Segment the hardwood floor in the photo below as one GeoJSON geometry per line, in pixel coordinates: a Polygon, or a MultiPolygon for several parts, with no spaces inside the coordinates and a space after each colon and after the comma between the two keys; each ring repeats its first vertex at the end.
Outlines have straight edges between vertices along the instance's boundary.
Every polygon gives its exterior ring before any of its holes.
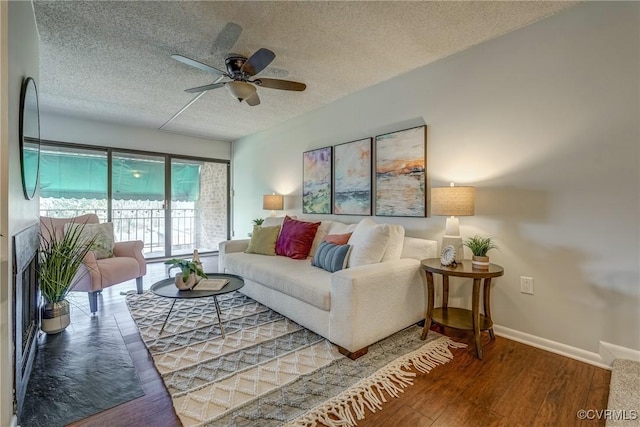
{"type": "MultiPolygon", "coordinates": [[[[581,409],[606,410],[611,372],[603,369],[499,337],[491,342],[487,332],[483,333],[484,360],[476,359],[471,333],[446,328],[445,334],[470,345],[464,349],[453,349],[454,359],[445,365],[434,368],[429,374],[420,374],[398,399],[389,398],[382,411],[375,413],[367,412],[366,418],[358,423],[358,427],[387,426],[546,426],[605,425],[604,420],[579,420],[576,412],[581,409]]],[[[114,316],[120,328],[145,392],[144,396],[72,424],[72,426],[135,426],[172,427],[181,425],[173,409],[171,400],[130,316],[120,292],[135,289],[135,282],[129,282],[102,291],[99,316],[114,316]]],[[[151,264],[145,282],[145,289],[158,280],[165,277],[164,264],[151,264]]],[[[214,266],[215,258],[204,260],[206,271],[208,262],[214,266]]],[[[77,303],[83,305],[84,298],[77,303]]]]}

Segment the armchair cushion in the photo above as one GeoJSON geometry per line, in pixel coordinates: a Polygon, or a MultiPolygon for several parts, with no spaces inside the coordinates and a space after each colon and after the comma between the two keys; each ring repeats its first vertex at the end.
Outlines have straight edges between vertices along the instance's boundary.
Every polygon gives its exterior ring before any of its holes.
{"type": "Polygon", "coordinates": [[[95,239],[91,245],[91,249],[95,254],[97,259],[109,258],[113,256],[114,240],[113,223],[84,224],[68,223],[65,226],[65,233],[74,228],[81,227],[82,229],[80,236],[81,241],[88,242],[92,239],[95,239]]]}

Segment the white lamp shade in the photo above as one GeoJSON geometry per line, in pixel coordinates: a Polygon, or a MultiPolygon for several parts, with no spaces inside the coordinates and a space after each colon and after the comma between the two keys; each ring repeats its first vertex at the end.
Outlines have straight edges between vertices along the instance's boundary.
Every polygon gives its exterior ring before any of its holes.
{"type": "Polygon", "coordinates": [[[270,195],[263,195],[263,210],[283,210],[284,206],[284,197],[281,195],[272,194],[270,195]]]}
{"type": "Polygon", "coordinates": [[[249,83],[240,81],[231,81],[233,82],[226,83],[225,87],[233,96],[241,102],[252,96],[257,92],[255,86],[249,83]]]}
{"type": "Polygon", "coordinates": [[[432,188],[431,195],[431,211],[432,215],[452,216],[472,216],[475,212],[475,188],[466,186],[451,186],[449,187],[440,187],[432,188]]]}

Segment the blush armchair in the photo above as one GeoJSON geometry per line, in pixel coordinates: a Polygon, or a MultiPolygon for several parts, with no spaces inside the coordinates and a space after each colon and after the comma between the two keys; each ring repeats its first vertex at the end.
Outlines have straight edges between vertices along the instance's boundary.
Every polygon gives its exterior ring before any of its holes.
{"type": "MultiPolygon", "coordinates": [[[[96,313],[98,309],[97,295],[103,289],[136,278],[137,293],[143,293],[142,279],[146,272],[146,261],[142,253],[143,247],[143,241],[126,241],[124,242],[115,242],[113,250],[113,257],[98,259],[93,251],[89,251],[84,259],[83,264],[77,274],[73,290],[78,291],[88,292],[90,309],[91,313],[96,313]]],[[[40,217],[41,235],[43,239],[48,239],[51,231],[62,237],[66,223],[85,224],[99,224],[99,218],[94,214],[87,214],[73,218],[62,218],[40,217]]]]}

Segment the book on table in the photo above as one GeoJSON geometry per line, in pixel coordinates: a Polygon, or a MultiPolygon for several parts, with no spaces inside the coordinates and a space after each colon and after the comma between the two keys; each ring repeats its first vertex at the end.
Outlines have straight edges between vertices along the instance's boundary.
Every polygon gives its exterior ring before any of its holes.
{"type": "Polygon", "coordinates": [[[217,291],[222,289],[225,285],[229,283],[230,279],[221,278],[216,279],[203,279],[199,281],[197,285],[192,289],[197,290],[206,290],[217,291]]]}

